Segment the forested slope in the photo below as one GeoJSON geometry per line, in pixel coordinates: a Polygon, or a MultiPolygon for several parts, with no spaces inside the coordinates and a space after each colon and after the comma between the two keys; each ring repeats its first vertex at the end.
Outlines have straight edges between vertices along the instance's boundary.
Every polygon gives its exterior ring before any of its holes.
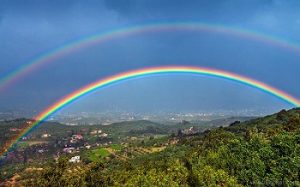
{"type": "Polygon", "coordinates": [[[178,144],[170,144],[162,151],[138,156],[127,160],[111,159],[107,162],[95,163],[86,163],[72,164],[68,163],[66,158],[61,157],[58,163],[50,163],[46,165],[40,170],[34,170],[22,173],[22,183],[31,186],[281,186],[285,185],[296,186],[300,185],[300,109],[294,109],[289,111],[284,110],[276,114],[253,120],[241,123],[236,122],[228,127],[222,127],[193,136],[184,136],[170,137],[170,140],[178,140],[178,144]]]}

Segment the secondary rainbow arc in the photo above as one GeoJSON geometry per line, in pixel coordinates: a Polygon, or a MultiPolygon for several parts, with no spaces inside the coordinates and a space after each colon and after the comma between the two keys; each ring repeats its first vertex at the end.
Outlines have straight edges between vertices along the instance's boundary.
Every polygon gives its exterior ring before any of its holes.
{"type": "Polygon", "coordinates": [[[87,47],[97,44],[112,40],[118,38],[143,33],[166,31],[179,30],[184,30],[201,31],[221,33],[264,42],[272,45],[281,47],[289,50],[294,51],[300,54],[300,48],[299,44],[283,39],[265,34],[260,33],[235,27],[223,25],[194,22],[164,22],[162,23],[151,23],[125,27],[98,34],[93,35],[68,43],[64,44],[61,46],[45,53],[35,58],[28,63],[24,64],[0,79],[0,91],[4,91],[9,85],[11,85],[22,77],[30,73],[44,65],[54,61],[59,58],[68,54],[87,47]]]}
{"type": "Polygon", "coordinates": [[[4,149],[1,149],[0,156],[5,154],[10,149],[23,137],[27,135],[32,130],[44,121],[44,120],[69,104],[86,95],[92,92],[109,85],[117,83],[121,81],[127,80],[140,77],[159,74],[168,74],[185,73],[195,75],[205,75],[234,81],[256,88],[276,97],[297,107],[300,107],[300,100],[280,90],[270,86],[266,84],[256,80],[226,71],[207,68],[186,66],[165,66],[163,67],[154,67],[135,70],[122,73],[99,80],[79,89],[68,95],[64,97],[52,105],[47,108],[35,117],[36,122],[22,130],[22,132],[15,137],[10,142],[5,145],[4,149]]]}

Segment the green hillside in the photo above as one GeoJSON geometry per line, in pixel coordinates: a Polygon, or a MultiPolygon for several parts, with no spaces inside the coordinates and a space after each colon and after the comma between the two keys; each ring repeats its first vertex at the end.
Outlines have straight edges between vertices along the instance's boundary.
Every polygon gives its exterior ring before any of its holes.
{"type": "Polygon", "coordinates": [[[40,170],[23,173],[21,182],[27,185],[40,186],[300,186],[300,109],[294,109],[289,111],[284,110],[276,114],[240,123],[236,122],[227,127],[222,127],[212,130],[208,130],[203,133],[192,136],[169,137],[169,141],[174,140],[178,140],[178,144],[170,144],[160,151],[146,154],[141,154],[129,159],[123,159],[113,158],[106,162],[98,162],[73,164],[67,163],[66,159],[61,157],[58,163],[50,163],[46,165],[40,170]]]}

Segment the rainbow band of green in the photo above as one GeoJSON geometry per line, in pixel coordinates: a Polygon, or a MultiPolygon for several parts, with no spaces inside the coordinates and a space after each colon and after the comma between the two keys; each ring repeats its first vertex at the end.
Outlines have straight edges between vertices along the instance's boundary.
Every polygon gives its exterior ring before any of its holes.
{"type": "Polygon", "coordinates": [[[195,22],[166,22],[160,23],[145,24],[117,29],[102,33],[89,36],[79,40],[73,42],[67,43],[51,51],[49,51],[35,58],[28,63],[21,66],[12,72],[5,76],[0,79],[0,91],[4,91],[7,86],[11,85],[22,77],[28,74],[44,65],[54,61],[61,57],[87,47],[91,46],[115,39],[123,37],[146,33],[166,31],[199,31],[221,33],[240,37],[263,42],[276,46],[282,47],[295,52],[300,53],[300,46],[293,42],[268,35],[259,33],[252,31],[246,30],[239,28],[222,25],[211,24],[195,22]]]}
{"type": "Polygon", "coordinates": [[[251,79],[243,76],[228,72],[220,70],[205,68],[198,67],[180,66],[168,66],[164,67],[159,67],[147,68],[126,72],[111,76],[92,83],[68,95],[47,108],[45,110],[35,117],[36,122],[26,128],[17,136],[8,143],[2,151],[0,155],[3,155],[18,142],[21,138],[25,136],[36,127],[40,124],[46,119],[69,104],[88,94],[106,86],[117,83],[121,81],[129,80],[135,78],[149,76],[149,75],[185,73],[193,75],[203,75],[221,78],[231,80],[237,82],[256,88],[276,97],[282,100],[295,106],[300,106],[300,100],[293,97],[284,92],[256,80],[251,79]]]}

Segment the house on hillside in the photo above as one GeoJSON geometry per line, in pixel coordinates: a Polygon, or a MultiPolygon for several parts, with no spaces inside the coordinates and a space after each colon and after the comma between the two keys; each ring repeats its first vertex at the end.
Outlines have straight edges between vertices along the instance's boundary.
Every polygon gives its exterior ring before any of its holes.
{"type": "Polygon", "coordinates": [[[108,137],[108,134],[106,133],[102,133],[98,136],[100,137],[104,137],[102,138],[107,137],[108,137]]]}
{"type": "Polygon", "coordinates": [[[90,135],[95,135],[103,133],[102,132],[102,130],[94,130],[90,132],[90,135]]]}
{"type": "Polygon", "coordinates": [[[73,147],[66,147],[68,148],[64,148],[63,151],[63,152],[68,153],[74,153],[75,152],[75,148],[73,147]]]}
{"type": "Polygon", "coordinates": [[[83,136],[80,134],[75,134],[77,135],[72,135],[70,142],[71,143],[76,143],[81,140],[83,140],[83,136]]]}
{"type": "Polygon", "coordinates": [[[79,163],[80,161],[80,156],[73,156],[75,157],[71,157],[71,160],[70,158],[69,162],[74,163],[79,163]]]}
{"type": "Polygon", "coordinates": [[[80,134],[75,134],[77,135],[72,135],[72,139],[81,140],[83,139],[83,136],[80,134]]]}
{"type": "Polygon", "coordinates": [[[30,125],[35,121],[29,121],[29,120],[25,122],[29,125],[30,125]]]}
{"type": "Polygon", "coordinates": [[[51,134],[49,134],[45,133],[44,135],[43,133],[41,137],[43,138],[47,138],[51,137],[51,134]]]}

